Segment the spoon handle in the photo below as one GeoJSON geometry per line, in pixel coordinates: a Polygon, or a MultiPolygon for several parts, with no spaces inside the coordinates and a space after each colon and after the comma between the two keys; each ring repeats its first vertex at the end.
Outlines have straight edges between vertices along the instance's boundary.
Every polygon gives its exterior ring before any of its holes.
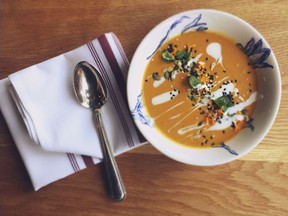
{"type": "Polygon", "coordinates": [[[99,137],[103,156],[103,160],[105,168],[107,179],[109,186],[110,192],[112,197],[115,201],[119,201],[123,200],[126,196],[126,190],[119,171],[118,167],[111,148],[108,141],[107,137],[102,120],[100,109],[95,109],[94,111],[94,115],[96,123],[96,127],[98,132],[99,137]]]}

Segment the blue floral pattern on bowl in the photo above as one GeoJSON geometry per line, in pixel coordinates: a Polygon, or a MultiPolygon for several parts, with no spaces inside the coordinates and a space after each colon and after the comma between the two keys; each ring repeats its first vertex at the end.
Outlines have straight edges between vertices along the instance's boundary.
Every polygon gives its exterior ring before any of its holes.
{"type": "Polygon", "coordinates": [[[271,52],[271,49],[262,47],[263,44],[262,39],[259,39],[256,43],[254,37],[252,37],[247,43],[245,46],[239,43],[237,45],[247,56],[249,60],[249,63],[254,69],[259,68],[272,68],[274,67],[266,62],[265,62],[269,56],[271,52]]]}
{"type": "Polygon", "coordinates": [[[137,98],[137,102],[134,108],[131,112],[132,116],[134,120],[139,120],[142,124],[147,125],[151,127],[153,127],[153,123],[151,122],[153,122],[149,117],[145,115],[144,107],[142,99],[142,92],[137,98]]]}
{"type": "Polygon", "coordinates": [[[237,155],[236,156],[239,154],[234,150],[230,148],[232,147],[230,147],[224,143],[219,144],[221,145],[214,145],[213,148],[222,148],[226,150],[233,155],[237,155]]]}
{"type": "MultiPolygon", "coordinates": [[[[191,22],[190,22],[182,29],[181,34],[191,29],[195,29],[197,31],[203,31],[209,29],[205,26],[208,24],[204,22],[200,22],[202,17],[202,14],[200,14],[191,22]]],[[[172,31],[177,25],[181,23],[185,20],[187,19],[191,19],[191,17],[187,16],[182,16],[171,24],[171,25],[167,31],[166,34],[161,40],[156,48],[152,53],[151,55],[150,55],[146,58],[147,60],[151,58],[155,53],[167,39],[172,31]]]]}

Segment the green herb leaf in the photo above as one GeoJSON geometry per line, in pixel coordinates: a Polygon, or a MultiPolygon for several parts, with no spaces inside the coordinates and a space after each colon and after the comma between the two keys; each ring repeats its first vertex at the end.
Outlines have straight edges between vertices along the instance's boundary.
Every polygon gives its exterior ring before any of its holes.
{"type": "Polygon", "coordinates": [[[217,106],[220,109],[224,112],[230,107],[231,107],[235,104],[233,104],[228,96],[224,95],[225,96],[222,96],[214,100],[214,102],[217,106]]]}
{"type": "Polygon", "coordinates": [[[162,58],[166,63],[170,63],[174,61],[174,57],[170,54],[168,50],[164,50],[162,54],[162,58]]]}
{"type": "Polygon", "coordinates": [[[160,78],[158,74],[158,72],[154,72],[152,75],[152,77],[153,79],[158,81],[159,79],[160,81],[160,78]]]}
{"type": "Polygon", "coordinates": [[[190,100],[194,101],[198,101],[196,100],[200,97],[196,95],[189,95],[187,96],[190,100]]]}
{"type": "Polygon", "coordinates": [[[177,60],[188,60],[190,56],[190,53],[187,48],[181,51],[178,50],[176,53],[175,58],[177,60]]]}
{"type": "Polygon", "coordinates": [[[202,84],[202,83],[199,79],[192,75],[190,75],[189,78],[189,83],[191,87],[196,88],[197,85],[202,84]]]}

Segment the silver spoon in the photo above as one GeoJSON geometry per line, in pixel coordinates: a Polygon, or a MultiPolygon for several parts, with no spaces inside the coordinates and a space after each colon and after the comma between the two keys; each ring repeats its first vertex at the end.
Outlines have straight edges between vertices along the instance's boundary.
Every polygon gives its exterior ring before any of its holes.
{"type": "Polygon", "coordinates": [[[126,196],[126,191],[116,162],[112,151],[108,141],[106,133],[103,125],[101,116],[100,112],[100,108],[106,103],[107,99],[107,90],[103,80],[100,74],[97,69],[87,62],[83,61],[77,64],[74,70],[74,78],[73,85],[76,96],[80,104],[87,108],[93,109],[97,129],[102,149],[103,159],[108,182],[111,195],[114,200],[119,201],[123,200],[126,196]]]}

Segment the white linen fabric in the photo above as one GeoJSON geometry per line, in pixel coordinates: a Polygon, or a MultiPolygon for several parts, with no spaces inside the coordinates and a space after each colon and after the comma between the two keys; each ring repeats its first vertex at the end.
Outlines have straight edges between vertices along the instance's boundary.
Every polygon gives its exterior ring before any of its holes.
{"type": "Polygon", "coordinates": [[[108,33],[76,49],[12,74],[0,81],[0,108],[28,172],[35,190],[39,189],[48,184],[101,161],[102,155],[96,129],[94,124],[92,111],[81,106],[78,102],[73,91],[73,71],[77,63],[81,61],[87,61],[94,65],[100,72],[108,89],[108,100],[101,110],[103,121],[111,147],[116,155],[120,154],[140,145],[146,143],[135,127],[128,106],[126,96],[126,80],[129,64],[124,52],[116,36],[112,33],[108,33]]]}

